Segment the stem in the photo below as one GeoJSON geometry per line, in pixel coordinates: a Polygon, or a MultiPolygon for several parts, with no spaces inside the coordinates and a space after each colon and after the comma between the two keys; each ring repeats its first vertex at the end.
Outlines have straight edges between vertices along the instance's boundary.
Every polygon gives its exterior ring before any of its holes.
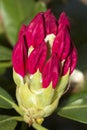
{"type": "Polygon", "coordinates": [[[10,118],[13,120],[20,121],[24,121],[23,118],[24,117],[19,116],[15,116],[10,118]]]}
{"type": "Polygon", "coordinates": [[[37,130],[48,130],[48,129],[43,127],[43,126],[40,125],[35,122],[32,124],[33,128],[35,128],[37,130]]]}
{"type": "Polygon", "coordinates": [[[12,105],[15,110],[22,116],[23,116],[23,113],[18,106],[18,104],[17,106],[14,102],[12,105]]]}

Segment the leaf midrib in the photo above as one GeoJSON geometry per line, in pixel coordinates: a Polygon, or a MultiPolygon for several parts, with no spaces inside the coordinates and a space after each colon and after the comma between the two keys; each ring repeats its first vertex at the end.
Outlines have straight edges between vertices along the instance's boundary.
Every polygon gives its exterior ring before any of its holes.
{"type": "Polygon", "coordinates": [[[75,106],[69,106],[61,108],[60,109],[64,110],[75,109],[82,108],[86,108],[87,106],[87,105],[81,105],[83,106],[77,105],[75,106]]]}
{"type": "Polygon", "coordinates": [[[7,117],[7,119],[2,119],[4,120],[0,121],[0,124],[6,122],[7,121],[14,120],[23,121],[23,118],[20,116],[16,116],[14,117],[7,117]]]}

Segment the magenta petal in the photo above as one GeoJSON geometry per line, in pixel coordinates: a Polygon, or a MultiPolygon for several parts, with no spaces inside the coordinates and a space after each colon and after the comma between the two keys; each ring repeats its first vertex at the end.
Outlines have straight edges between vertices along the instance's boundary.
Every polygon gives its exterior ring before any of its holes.
{"type": "Polygon", "coordinates": [[[26,42],[24,36],[26,28],[26,27],[27,26],[23,25],[20,30],[19,34],[18,41],[15,46],[13,50],[12,57],[12,59],[13,67],[16,72],[17,73],[21,75],[23,77],[24,77],[26,73],[26,68],[27,70],[26,66],[27,62],[27,50],[28,50],[26,42]]]}
{"type": "Polygon", "coordinates": [[[59,60],[56,55],[54,57],[53,55],[53,59],[52,63],[53,61],[52,65],[53,63],[52,67],[53,65],[52,76],[52,84],[53,88],[55,88],[58,82],[61,71],[61,68],[59,60]]]}
{"type": "Polygon", "coordinates": [[[54,34],[56,35],[58,30],[58,26],[57,21],[55,17],[52,13],[51,10],[47,10],[44,14],[45,22],[45,27],[46,35],[49,34],[53,33],[54,34]]]}
{"type": "Polygon", "coordinates": [[[23,24],[19,32],[18,37],[19,38],[21,38],[25,33],[27,27],[25,27],[27,26],[23,24]]]}
{"type": "Polygon", "coordinates": [[[58,23],[59,24],[58,29],[58,33],[61,33],[62,30],[62,38],[61,43],[64,44],[63,46],[64,46],[62,55],[61,56],[61,60],[65,59],[67,56],[69,52],[71,39],[70,38],[70,33],[69,28],[70,30],[70,24],[68,18],[69,17],[67,17],[65,12],[62,12],[59,18],[58,23]],[[64,43],[62,43],[62,42],[63,42],[64,43]]]}
{"type": "Polygon", "coordinates": [[[73,48],[71,54],[71,64],[70,69],[70,73],[72,73],[76,66],[77,62],[77,51],[74,45],[73,44],[73,48]]]}
{"type": "Polygon", "coordinates": [[[45,65],[44,68],[42,75],[42,83],[44,88],[47,88],[51,81],[51,59],[49,60],[48,61],[45,65]]]}
{"type": "Polygon", "coordinates": [[[52,49],[52,53],[56,53],[60,59],[61,61],[66,58],[69,52],[70,48],[70,42],[71,42],[69,33],[67,29],[68,28],[64,28],[58,32],[58,34],[55,39],[53,45],[52,49]]]}
{"type": "Polygon", "coordinates": [[[65,12],[62,12],[59,18],[58,23],[59,25],[58,30],[65,26],[68,26],[66,27],[70,28],[70,23],[68,18],[65,12]]]}
{"type": "Polygon", "coordinates": [[[55,54],[55,52],[58,56],[59,59],[61,57],[64,46],[64,41],[63,40],[64,34],[62,30],[60,33],[59,32],[55,39],[52,47],[52,54],[55,54]]]}
{"type": "Polygon", "coordinates": [[[52,87],[55,88],[58,82],[58,81],[60,74],[60,66],[58,58],[56,55],[52,55],[52,56],[47,62],[44,67],[42,75],[42,79],[43,85],[44,88],[49,87],[47,86],[51,83],[49,82],[52,82],[52,87]]]}
{"type": "Polygon", "coordinates": [[[65,75],[69,69],[71,64],[71,55],[69,55],[66,59],[62,68],[62,75],[65,75]]]}
{"type": "Polygon", "coordinates": [[[12,61],[14,69],[16,72],[17,73],[23,77],[24,77],[26,73],[26,68],[27,70],[26,66],[27,62],[27,50],[24,39],[22,36],[18,41],[15,47],[14,48],[12,55],[12,61]]]}
{"type": "Polygon", "coordinates": [[[71,43],[71,40],[69,32],[67,28],[64,28],[63,41],[62,41],[64,45],[63,51],[60,59],[61,59],[61,62],[64,58],[65,60],[68,55],[70,50],[71,43]]]}
{"type": "Polygon", "coordinates": [[[28,70],[30,74],[34,74],[37,70],[38,68],[41,72],[42,70],[42,68],[46,59],[47,51],[46,43],[44,41],[43,43],[34,49],[31,53],[28,59],[28,70]]]}
{"type": "Polygon", "coordinates": [[[64,76],[67,72],[70,67],[70,75],[72,73],[76,66],[77,62],[77,52],[75,47],[74,44],[71,43],[71,47],[69,55],[66,59],[63,67],[63,74],[64,76]]]}
{"type": "Polygon", "coordinates": [[[43,42],[45,36],[44,27],[43,14],[44,13],[40,13],[37,15],[36,16],[30,23],[27,28],[26,35],[26,36],[28,43],[29,48],[31,45],[35,48],[36,47],[43,42]]]}

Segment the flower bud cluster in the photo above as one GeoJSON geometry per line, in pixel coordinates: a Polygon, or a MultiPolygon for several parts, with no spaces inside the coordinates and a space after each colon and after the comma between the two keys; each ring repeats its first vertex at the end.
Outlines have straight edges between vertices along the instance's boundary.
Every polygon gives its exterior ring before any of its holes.
{"type": "Polygon", "coordinates": [[[37,119],[45,117],[49,115],[56,109],[58,102],[59,99],[63,93],[68,82],[69,75],[72,73],[76,65],[77,59],[77,52],[74,44],[71,38],[70,33],[70,24],[68,18],[65,13],[66,12],[62,12],[58,20],[55,17],[52,13],[51,10],[47,10],[46,12],[42,12],[36,15],[34,19],[30,22],[28,26],[24,25],[23,24],[18,36],[18,40],[15,46],[13,51],[12,58],[14,74],[14,80],[18,87],[17,88],[17,98],[20,108],[23,110],[25,117],[26,122],[32,122],[37,119]]]}

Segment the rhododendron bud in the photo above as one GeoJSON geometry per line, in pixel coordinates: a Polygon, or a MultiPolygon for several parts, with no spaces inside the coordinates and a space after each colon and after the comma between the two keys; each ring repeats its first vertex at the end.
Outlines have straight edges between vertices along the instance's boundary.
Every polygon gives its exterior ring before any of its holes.
{"type": "Polygon", "coordinates": [[[57,54],[53,55],[52,56],[47,62],[44,67],[42,75],[43,82],[43,86],[45,87],[49,87],[48,86],[50,83],[51,81],[52,83],[53,88],[55,88],[58,82],[60,75],[60,73],[61,69],[60,71],[61,68],[58,57],[55,55],[57,54]]]}
{"type": "Polygon", "coordinates": [[[45,27],[46,35],[51,34],[52,34],[56,35],[58,31],[58,25],[57,21],[55,17],[52,13],[51,10],[49,10],[44,13],[45,27]],[[51,21],[50,22],[50,20],[51,20],[51,21]]]}
{"type": "Polygon", "coordinates": [[[45,30],[44,26],[44,22],[43,13],[39,13],[29,24],[27,28],[26,37],[28,44],[29,48],[32,44],[33,47],[35,47],[43,42],[45,34],[45,32],[44,28],[45,30]]]}
{"type": "Polygon", "coordinates": [[[14,48],[12,56],[13,68],[13,77],[15,82],[17,86],[16,91],[16,95],[19,107],[23,113],[23,115],[24,121],[31,125],[35,122],[39,124],[43,121],[44,117],[46,117],[52,113],[57,107],[59,100],[63,94],[68,84],[70,75],[73,71],[76,65],[77,61],[77,54],[75,46],[72,41],[70,34],[70,24],[68,18],[64,12],[60,15],[60,16],[58,21],[49,9],[48,11],[37,14],[34,19],[30,22],[28,26],[23,25],[20,31],[18,36],[18,40],[14,48]]]}
{"type": "Polygon", "coordinates": [[[26,27],[27,26],[23,25],[19,33],[19,37],[17,42],[14,48],[12,57],[13,65],[14,68],[16,72],[20,75],[24,77],[26,74],[26,73],[27,69],[26,71],[27,67],[26,69],[27,63],[27,55],[28,51],[27,53],[28,50],[26,40],[24,35],[26,28],[26,27]]]}
{"type": "Polygon", "coordinates": [[[38,67],[41,72],[43,65],[46,58],[47,52],[47,48],[45,43],[43,42],[42,44],[38,45],[39,46],[35,48],[31,53],[28,58],[28,70],[30,74],[33,74],[37,71],[38,67]]]}

